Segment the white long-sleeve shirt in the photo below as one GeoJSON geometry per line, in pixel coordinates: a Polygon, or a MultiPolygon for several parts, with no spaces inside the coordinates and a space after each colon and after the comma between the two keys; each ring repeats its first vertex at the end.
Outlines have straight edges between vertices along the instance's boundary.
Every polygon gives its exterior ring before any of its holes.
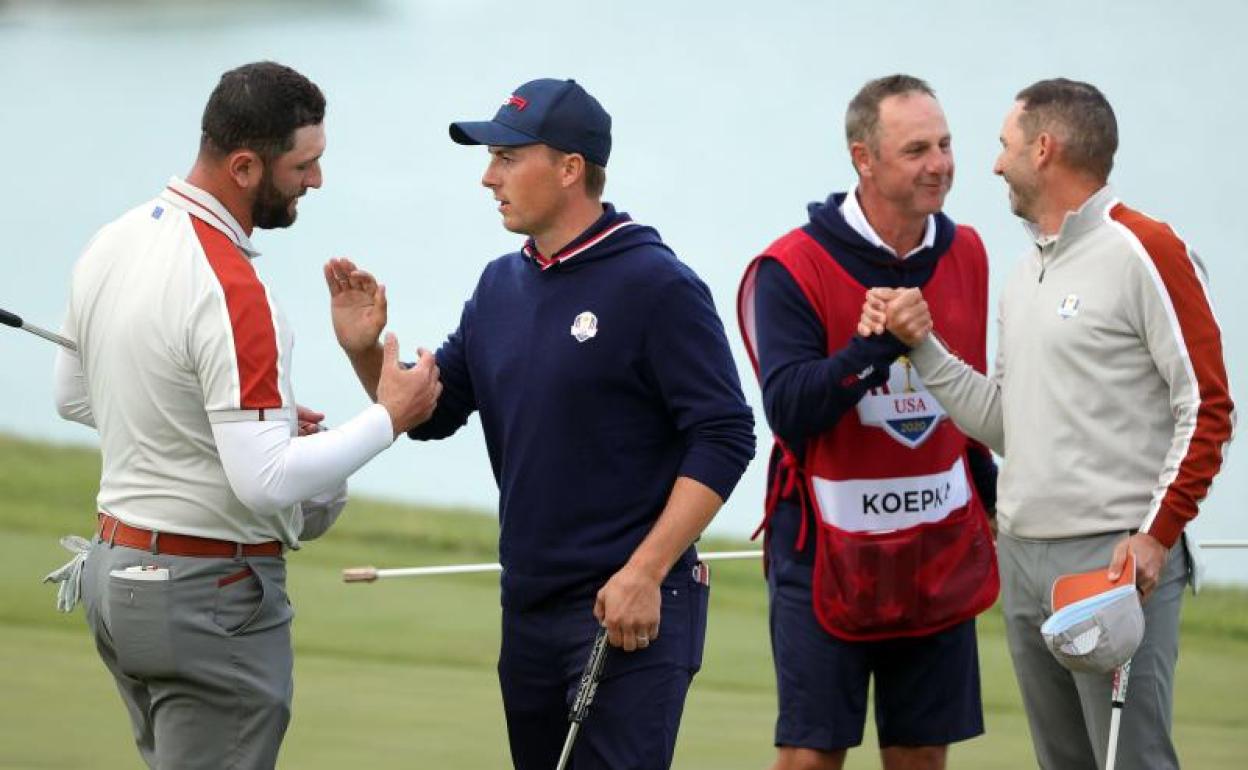
{"type": "Polygon", "coordinates": [[[290,374],[293,338],[282,314],[249,262],[256,254],[242,228],[213,196],[175,178],[158,197],[128,212],[96,235],[75,267],[64,333],[78,342],[80,357],[62,351],[56,363],[56,402],[61,416],[99,429],[103,463],[98,508],[132,526],[244,543],[281,539],[291,546],[322,533],[343,507],[346,477],[393,442],[393,427],[385,408],[374,404],[335,430],[299,439],[290,374]]]}
{"type": "Polygon", "coordinates": [[[996,503],[1000,529],[1014,537],[1043,540],[1139,529],[1168,546],[1175,543],[1221,467],[1224,449],[1233,434],[1234,414],[1223,357],[1221,334],[1208,298],[1203,264],[1169,226],[1123,206],[1107,186],[1066,218],[1056,238],[1040,241],[1012,273],[1000,301],[998,354],[991,378],[977,374],[930,336],[909,355],[924,382],[963,431],[1005,456],[996,503]]]}

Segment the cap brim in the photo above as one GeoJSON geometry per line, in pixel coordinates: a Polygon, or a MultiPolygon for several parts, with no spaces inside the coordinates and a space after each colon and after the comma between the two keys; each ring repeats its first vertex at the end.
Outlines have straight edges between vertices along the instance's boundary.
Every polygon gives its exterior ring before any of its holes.
{"type": "Polygon", "coordinates": [[[449,129],[450,136],[454,142],[463,145],[488,145],[508,147],[541,143],[539,139],[494,121],[483,121],[479,122],[458,122],[450,124],[449,129]]]}
{"type": "Polygon", "coordinates": [[[1108,579],[1108,568],[1102,568],[1083,573],[1063,575],[1055,579],[1051,592],[1051,605],[1054,612],[1074,603],[1085,600],[1126,585],[1135,585],[1136,567],[1134,553],[1128,552],[1121,574],[1115,582],[1108,579]]]}

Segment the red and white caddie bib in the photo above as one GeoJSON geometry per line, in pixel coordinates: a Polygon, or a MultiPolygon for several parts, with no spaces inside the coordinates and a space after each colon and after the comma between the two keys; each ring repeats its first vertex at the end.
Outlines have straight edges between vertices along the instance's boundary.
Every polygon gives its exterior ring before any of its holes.
{"type": "MultiPolygon", "coordinates": [[[[951,422],[904,356],[892,362],[887,383],[871,390],[830,429],[807,441],[800,467],[793,453],[777,439],[783,458],[768,495],[768,516],[777,499],[798,485],[818,516],[812,598],[815,615],[828,632],[846,640],[867,640],[931,634],[968,620],[992,605],[1000,587],[989,524],[966,465],[969,440],[951,422]]],[[[796,229],[778,240],[748,266],[738,296],[739,321],[755,372],[759,372],[756,351],[754,292],[758,264],[763,258],[775,259],[790,272],[825,328],[829,356],[847,345],[855,332],[867,288],[860,284],[802,229],[796,229]]],[[[952,244],[923,289],[938,334],[949,348],[982,372],[985,366],[987,263],[982,245],[972,229],[959,225],[952,244]]]]}

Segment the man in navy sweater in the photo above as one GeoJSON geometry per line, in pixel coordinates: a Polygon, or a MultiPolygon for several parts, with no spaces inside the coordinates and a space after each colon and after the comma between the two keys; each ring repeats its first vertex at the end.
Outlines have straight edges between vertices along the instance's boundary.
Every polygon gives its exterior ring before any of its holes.
{"type": "Polygon", "coordinates": [[[856,337],[857,312],[867,287],[924,287],[939,331],[983,370],[988,261],[977,235],[940,213],[954,173],[950,134],[931,87],[917,78],[899,75],[868,82],[851,103],[846,116],[847,141],[858,178],[857,189],[808,206],[809,222],[773,243],[748,268],[739,294],[742,331],[760,379],[766,414],[777,441],[771,460],[766,518],[771,634],[778,683],[777,758],[772,770],[838,770],[849,748],[862,742],[869,679],[875,678],[875,716],[885,770],[943,769],[948,744],[983,732],[974,618],[996,598],[998,581],[987,519],[995,500],[996,467],[987,451],[957,431],[908,365],[908,345],[890,334],[856,337]]]}
{"type": "MultiPolygon", "coordinates": [[[[419,440],[446,438],[478,410],[500,495],[503,628],[499,673],[514,765],[520,768],[554,768],[567,728],[567,714],[592,638],[602,624],[615,648],[573,754],[573,768],[666,768],[670,765],[685,694],[701,660],[709,585],[692,545],[728,496],[754,453],[753,422],[709,290],[650,229],[600,201],[610,147],[610,118],[597,101],[573,81],[543,79],[526,83],[507,98],[492,121],[455,123],[449,128],[454,142],[488,146],[491,159],[481,183],[492,191],[507,230],[529,236],[522,249],[488,263],[456,329],[436,354],[445,390],[432,419],[408,435],[419,440]]],[[[377,338],[385,322],[385,291],[346,259],[326,264],[336,331],[366,389],[372,394],[381,358],[377,338]]]]}

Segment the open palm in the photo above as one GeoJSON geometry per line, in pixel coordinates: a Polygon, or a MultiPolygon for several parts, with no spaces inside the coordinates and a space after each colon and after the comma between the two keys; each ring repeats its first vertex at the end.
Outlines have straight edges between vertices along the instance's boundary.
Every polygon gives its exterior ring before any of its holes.
{"type": "Polygon", "coordinates": [[[339,343],[348,353],[365,351],[376,345],[379,337],[387,322],[387,304],[384,286],[378,283],[372,275],[359,269],[349,259],[337,258],[326,263],[324,273],[331,300],[331,313],[334,330],[339,343]]]}

